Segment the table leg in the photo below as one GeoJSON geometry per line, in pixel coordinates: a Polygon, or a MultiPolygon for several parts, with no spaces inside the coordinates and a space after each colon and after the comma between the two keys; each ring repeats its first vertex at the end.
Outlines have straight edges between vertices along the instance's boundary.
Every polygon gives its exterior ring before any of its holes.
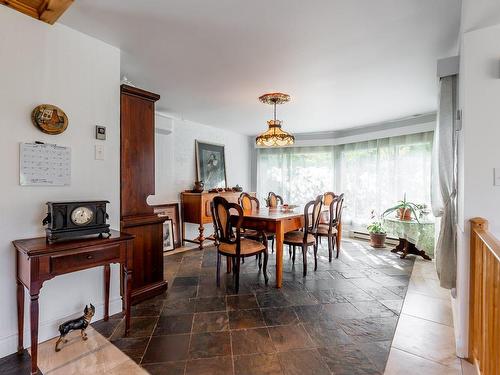
{"type": "Polygon", "coordinates": [[[199,241],[199,249],[202,250],[203,250],[203,243],[205,239],[204,234],[203,236],[204,228],[203,224],[200,224],[199,228],[199,236],[197,240],[199,241]]]}
{"type": "Polygon", "coordinates": [[[409,242],[407,240],[403,240],[403,246],[402,253],[400,257],[402,259],[406,258],[407,254],[408,256],[409,248],[409,242]]]}
{"type": "Polygon", "coordinates": [[[276,224],[276,288],[282,288],[283,258],[283,252],[284,230],[282,221],[277,221],[276,224]]]}
{"type": "Polygon", "coordinates": [[[410,254],[418,255],[422,257],[427,260],[431,260],[431,258],[426,254],[424,250],[420,250],[412,243],[403,238],[399,238],[399,244],[395,247],[397,248],[392,249],[391,252],[396,253],[400,252],[402,253],[400,257],[402,259],[406,258],[407,255],[410,254]]]}
{"type": "Polygon", "coordinates": [[[17,302],[18,324],[18,354],[22,353],[24,349],[23,341],[24,331],[24,287],[22,283],[17,279],[17,302]]]}
{"type": "Polygon", "coordinates": [[[33,375],[38,373],[37,363],[38,345],[38,335],[39,313],[39,302],[38,304],[39,295],[38,293],[30,295],[31,299],[30,306],[30,314],[31,336],[31,374],[33,375]]]}
{"type": "Polygon", "coordinates": [[[125,267],[124,268],[124,275],[123,273],[124,280],[125,294],[124,292],[125,300],[124,302],[125,306],[125,335],[123,336],[128,336],[130,329],[131,304],[132,277],[132,272],[125,267]]]}
{"type": "Polygon", "coordinates": [[[431,260],[431,258],[426,254],[424,250],[421,250],[416,247],[415,244],[411,243],[407,241],[407,245],[405,249],[405,256],[408,254],[413,254],[419,256],[420,256],[426,260],[431,260]]]}
{"type": "Polygon", "coordinates": [[[399,238],[399,242],[397,246],[393,249],[390,251],[394,253],[401,252],[404,250],[404,245],[405,247],[404,241],[406,241],[402,238],[399,238]]]}
{"type": "Polygon", "coordinates": [[[186,225],[183,219],[182,221],[182,229],[181,242],[181,246],[184,246],[185,245],[185,241],[184,241],[185,239],[186,225]]]}
{"type": "Polygon", "coordinates": [[[108,321],[109,319],[109,308],[110,288],[110,266],[111,265],[107,264],[104,267],[104,300],[105,298],[104,305],[104,321],[108,321]]]}

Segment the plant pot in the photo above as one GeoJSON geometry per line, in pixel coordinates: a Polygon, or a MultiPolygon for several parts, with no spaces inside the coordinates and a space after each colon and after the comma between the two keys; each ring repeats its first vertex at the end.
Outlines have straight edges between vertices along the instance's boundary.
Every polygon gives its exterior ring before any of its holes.
{"type": "Polygon", "coordinates": [[[399,210],[398,208],[398,213],[397,215],[400,220],[405,221],[411,221],[412,217],[412,213],[410,209],[404,209],[400,208],[399,210]]]}
{"type": "Polygon", "coordinates": [[[385,246],[386,235],[384,232],[383,234],[379,233],[370,233],[370,245],[375,248],[384,248],[385,246]]]}

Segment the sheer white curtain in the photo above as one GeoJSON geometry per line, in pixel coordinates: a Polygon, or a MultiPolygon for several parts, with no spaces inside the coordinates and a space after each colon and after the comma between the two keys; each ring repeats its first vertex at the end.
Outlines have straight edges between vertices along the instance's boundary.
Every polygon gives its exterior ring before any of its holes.
{"type": "Polygon", "coordinates": [[[327,191],[333,191],[334,175],[334,157],[333,146],[320,147],[299,147],[277,148],[257,148],[257,190],[259,199],[265,198],[270,190],[282,196],[286,203],[295,204],[304,204],[327,191]]]}
{"type": "Polygon", "coordinates": [[[430,205],[431,156],[433,137],[433,132],[415,134],[381,139],[371,141],[332,146],[277,148],[263,148],[257,150],[257,190],[259,199],[266,197],[269,190],[282,195],[285,201],[292,204],[302,204],[327,191],[341,192],[345,194],[345,207],[343,219],[345,224],[351,224],[354,229],[364,229],[369,220],[372,209],[379,214],[396,203],[406,193],[407,199],[415,203],[430,205]]]}
{"type": "Polygon", "coordinates": [[[456,94],[457,76],[447,76],[440,79],[438,114],[434,150],[432,192],[432,207],[434,215],[441,218],[440,232],[436,244],[436,267],[441,287],[449,289],[455,288],[456,284],[457,262],[456,233],[456,179],[457,181],[456,141],[454,117],[456,106],[455,98],[456,94]]]}
{"type": "Polygon", "coordinates": [[[407,201],[430,206],[431,158],[433,136],[433,131],[415,134],[381,139],[364,142],[347,144],[335,147],[336,190],[345,193],[345,206],[344,217],[346,222],[352,225],[356,229],[363,229],[370,220],[370,214],[373,209],[378,216],[388,208],[392,206],[406,194],[407,201]]]}

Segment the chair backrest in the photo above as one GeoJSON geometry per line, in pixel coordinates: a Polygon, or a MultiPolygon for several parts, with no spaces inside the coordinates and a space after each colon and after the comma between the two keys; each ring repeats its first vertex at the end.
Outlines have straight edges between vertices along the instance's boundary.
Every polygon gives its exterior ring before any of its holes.
{"type": "Polygon", "coordinates": [[[344,198],[344,194],[342,194],[335,196],[335,197],[332,201],[329,206],[329,216],[330,218],[329,223],[329,227],[332,228],[337,227],[341,220],[343,205],[344,198]]]}
{"type": "Polygon", "coordinates": [[[333,200],[335,198],[336,194],[332,192],[327,192],[323,194],[323,203],[325,206],[329,206],[333,200]]]}
{"type": "Polygon", "coordinates": [[[318,195],[315,200],[309,202],[305,205],[304,210],[304,242],[306,241],[308,233],[316,233],[319,222],[321,212],[322,204],[322,196],[318,195]],[[312,213],[310,211],[312,205],[312,213]]]}
{"type": "MultiPolygon", "coordinates": [[[[331,192],[327,192],[323,194],[323,205],[327,207],[329,207],[336,195],[335,193],[331,192]]],[[[321,224],[329,224],[330,222],[330,218],[329,211],[325,212],[324,210],[321,214],[320,221],[321,224]]]]}
{"type": "Polygon", "coordinates": [[[236,253],[239,254],[240,250],[240,230],[243,219],[243,210],[240,205],[234,203],[230,203],[224,198],[216,195],[211,202],[211,209],[216,239],[218,243],[236,244],[237,248],[236,253]]]}
{"type": "Polygon", "coordinates": [[[279,203],[283,204],[283,198],[273,192],[269,192],[267,200],[267,206],[271,208],[275,208],[278,207],[279,203]]]}
{"type": "Polygon", "coordinates": [[[238,199],[239,203],[243,209],[243,210],[248,211],[261,208],[260,207],[260,203],[258,199],[245,192],[243,192],[238,199]]]}
{"type": "Polygon", "coordinates": [[[344,199],[344,195],[343,193],[338,196],[338,203],[336,208],[336,212],[337,222],[340,223],[341,223],[343,208],[344,199]]]}

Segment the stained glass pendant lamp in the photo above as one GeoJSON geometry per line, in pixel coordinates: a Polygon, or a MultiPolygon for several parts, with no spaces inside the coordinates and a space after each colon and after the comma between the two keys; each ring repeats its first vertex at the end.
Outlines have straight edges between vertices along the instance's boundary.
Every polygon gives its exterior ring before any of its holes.
{"type": "Polygon", "coordinates": [[[270,147],[280,147],[294,144],[295,140],[294,136],[289,133],[281,129],[282,121],[276,119],[276,105],[286,103],[290,101],[290,96],[283,93],[268,93],[270,94],[265,94],[259,97],[260,102],[274,106],[274,119],[267,121],[268,125],[268,130],[256,137],[256,145],[270,147]]]}

